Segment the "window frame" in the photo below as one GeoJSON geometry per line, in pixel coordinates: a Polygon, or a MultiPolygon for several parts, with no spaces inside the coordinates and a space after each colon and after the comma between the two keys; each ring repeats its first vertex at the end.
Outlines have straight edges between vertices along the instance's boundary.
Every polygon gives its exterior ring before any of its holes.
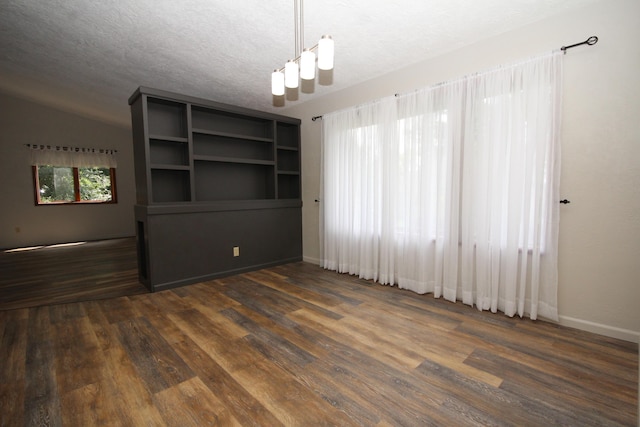
{"type": "Polygon", "coordinates": [[[117,204],[116,169],[112,167],[110,169],[109,167],[111,187],[111,200],[107,201],[91,200],[81,200],[80,195],[80,190],[79,167],[65,166],[72,169],[74,185],[74,201],[65,201],[43,202],[40,196],[40,189],[38,169],[38,165],[32,165],[32,171],[34,194],[34,201],[36,206],[61,205],[92,204],[117,204]]]}

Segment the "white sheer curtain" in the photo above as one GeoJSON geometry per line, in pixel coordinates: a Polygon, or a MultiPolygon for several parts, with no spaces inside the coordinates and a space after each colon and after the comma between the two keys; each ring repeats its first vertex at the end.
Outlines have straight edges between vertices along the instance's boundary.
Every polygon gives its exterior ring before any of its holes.
{"type": "Polygon", "coordinates": [[[548,55],[401,96],[389,98],[347,110],[323,115],[321,250],[323,267],[423,293],[431,292],[452,301],[459,300],[483,310],[502,311],[509,315],[557,318],[557,262],[559,155],[559,128],[561,89],[561,53],[548,55]]]}
{"type": "Polygon", "coordinates": [[[28,144],[27,147],[30,151],[30,161],[33,166],[44,165],[75,167],[90,167],[113,168],[117,167],[116,155],[116,150],[111,149],[83,148],[45,145],[28,144]]]}

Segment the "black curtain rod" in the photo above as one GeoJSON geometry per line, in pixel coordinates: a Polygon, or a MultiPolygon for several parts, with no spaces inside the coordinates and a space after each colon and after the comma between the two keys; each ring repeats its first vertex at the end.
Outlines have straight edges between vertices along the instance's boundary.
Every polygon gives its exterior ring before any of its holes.
{"type": "MultiPolygon", "coordinates": [[[[566,55],[566,50],[583,45],[587,45],[591,46],[596,44],[598,41],[598,37],[596,36],[592,36],[585,40],[585,41],[574,44],[567,46],[563,46],[560,48],[566,55]]],[[[321,114],[320,116],[316,116],[312,117],[312,121],[316,121],[318,119],[322,119],[322,118],[321,114]]],[[[397,93],[393,95],[397,97],[400,95],[397,93]]]]}
{"type": "Polygon", "coordinates": [[[596,36],[591,36],[586,40],[582,42],[574,44],[567,46],[563,46],[560,48],[566,55],[566,50],[573,48],[578,46],[585,45],[585,44],[591,46],[597,43],[598,41],[598,37],[596,36]]]}

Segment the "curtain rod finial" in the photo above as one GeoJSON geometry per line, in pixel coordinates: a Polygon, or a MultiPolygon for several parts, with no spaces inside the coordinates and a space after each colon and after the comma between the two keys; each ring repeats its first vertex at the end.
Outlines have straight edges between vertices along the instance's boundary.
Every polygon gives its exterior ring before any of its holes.
{"type": "Polygon", "coordinates": [[[598,41],[598,37],[596,36],[591,36],[586,40],[582,42],[567,46],[563,46],[560,48],[563,52],[565,55],[567,50],[574,47],[580,46],[585,44],[591,46],[597,43],[598,41]]]}

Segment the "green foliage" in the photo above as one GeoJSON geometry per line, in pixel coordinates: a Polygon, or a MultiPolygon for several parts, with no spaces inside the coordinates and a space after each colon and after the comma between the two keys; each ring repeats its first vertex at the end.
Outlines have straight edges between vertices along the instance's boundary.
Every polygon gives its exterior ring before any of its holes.
{"type": "Polygon", "coordinates": [[[111,201],[111,185],[110,172],[108,168],[79,168],[80,194],[80,199],[86,201],[90,200],[103,201],[111,201]]]}
{"type": "Polygon", "coordinates": [[[43,166],[38,166],[38,175],[40,183],[40,197],[42,202],[47,203],[65,201],[74,201],[74,184],[72,167],[43,166]]]}
{"type": "MultiPolygon", "coordinates": [[[[62,167],[47,165],[45,166],[38,166],[38,173],[41,202],[45,203],[62,202],[75,202],[73,167],[62,167]]],[[[111,201],[111,178],[109,168],[79,168],[78,171],[80,198],[81,201],[111,201]]]]}

